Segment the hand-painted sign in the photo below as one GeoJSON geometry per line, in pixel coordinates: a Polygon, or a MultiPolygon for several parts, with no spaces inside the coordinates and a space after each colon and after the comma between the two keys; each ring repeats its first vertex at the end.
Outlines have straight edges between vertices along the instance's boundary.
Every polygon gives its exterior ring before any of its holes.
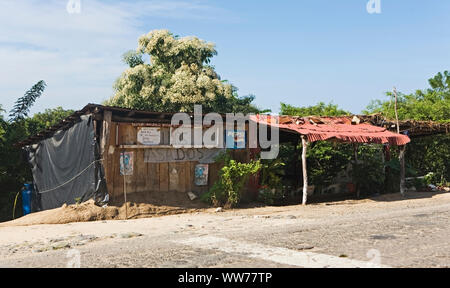
{"type": "Polygon", "coordinates": [[[208,184],[208,164],[199,164],[195,166],[195,185],[198,186],[207,186],[208,184]]]}
{"type": "Polygon", "coordinates": [[[229,149],[245,149],[246,145],[246,134],[245,130],[226,130],[225,133],[226,148],[229,149]]]}
{"type": "Polygon", "coordinates": [[[177,162],[185,162],[194,161],[206,164],[215,162],[215,158],[222,152],[225,150],[221,149],[193,148],[184,149],[186,148],[175,149],[165,148],[153,148],[151,149],[146,149],[144,153],[144,162],[149,163],[177,162]]]}
{"type": "Polygon", "coordinates": [[[133,152],[121,152],[120,155],[120,174],[123,175],[133,175],[133,152]]]}
{"type": "Polygon", "coordinates": [[[138,130],[137,137],[137,141],[139,144],[146,145],[156,145],[160,144],[161,140],[161,129],[156,127],[142,127],[138,130]]]}

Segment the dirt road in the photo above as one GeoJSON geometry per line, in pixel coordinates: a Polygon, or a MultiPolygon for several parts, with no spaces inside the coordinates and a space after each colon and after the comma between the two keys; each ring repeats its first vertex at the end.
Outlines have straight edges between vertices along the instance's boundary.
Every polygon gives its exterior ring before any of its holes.
{"type": "Polygon", "coordinates": [[[192,214],[184,214],[145,219],[105,221],[51,225],[0,227],[0,267],[215,267],[440,267],[450,267],[450,194],[410,193],[407,200],[397,196],[382,196],[367,200],[351,200],[305,206],[271,207],[243,209],[215,213],[214,209],[192,214]]]}

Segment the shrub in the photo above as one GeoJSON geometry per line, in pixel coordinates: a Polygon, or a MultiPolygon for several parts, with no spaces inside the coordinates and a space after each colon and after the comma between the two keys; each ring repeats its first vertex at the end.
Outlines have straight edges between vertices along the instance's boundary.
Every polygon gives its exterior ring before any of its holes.
{"type": "Polygon", "coordinates": [[[249,177],[250,176],[256,173],[261,169],[261,165],[260,161],[252,161],[248,163],[242,163],[232,159],[229,154],[225,154],[217,160],[219,161],[223,161],[224,165],[219,172],[219,178],[211,188],[209,192],[202,196],[202,199],[210,202],[215,206],[234,207],[239,204],[241,197],[242,189],[247,182],[249,177]]]}
{"type": "Polygon", "coordinates": [[[258,200],[268,205],[281,204],[285,200],[286,196],[285,194],[286,190],[282,178],[285,174],[285,164],[282,160],[278,158],[279,159],[267,160],[263,160],[261,167],[261,185],[258,196],[258,200]]]}

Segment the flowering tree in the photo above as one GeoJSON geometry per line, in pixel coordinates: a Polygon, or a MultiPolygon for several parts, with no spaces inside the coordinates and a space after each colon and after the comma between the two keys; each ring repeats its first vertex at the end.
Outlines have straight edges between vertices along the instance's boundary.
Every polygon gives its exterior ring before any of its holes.
{"type": "Polygon", "coordinates": [[[204,112],[255,112],[259,111],[250,103],[254,100],[254,96],[238,97],[236,88],[225,81],[221,80],[219,76],[209,64],[212,57],[217,54],[214,44],[194,37],[177,37],[167,30],[155,30],[139,38],[139,44],[136,53],[127,52],[124,56],[124,61],[128,63],[130,67],[124,72],[114,85],[115,95],[104,104],[108,105],[164,112],[192,112],[195,103],[203,105],[204,112]],[[144,53],[150,55],[150,63],[148,64],[141,60],[144,53]]]}

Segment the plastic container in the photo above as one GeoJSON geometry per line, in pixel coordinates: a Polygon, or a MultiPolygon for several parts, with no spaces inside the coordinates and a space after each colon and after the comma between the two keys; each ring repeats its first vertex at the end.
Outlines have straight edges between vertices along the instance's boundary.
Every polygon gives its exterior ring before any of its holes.
{"type": "Polygon", "coordinates": [[[32,188],[32,184],[24,184],[24,188],[22,191],[22,201],[23,215],[26,215],[31,213],[31,206],[32,188]]]}

